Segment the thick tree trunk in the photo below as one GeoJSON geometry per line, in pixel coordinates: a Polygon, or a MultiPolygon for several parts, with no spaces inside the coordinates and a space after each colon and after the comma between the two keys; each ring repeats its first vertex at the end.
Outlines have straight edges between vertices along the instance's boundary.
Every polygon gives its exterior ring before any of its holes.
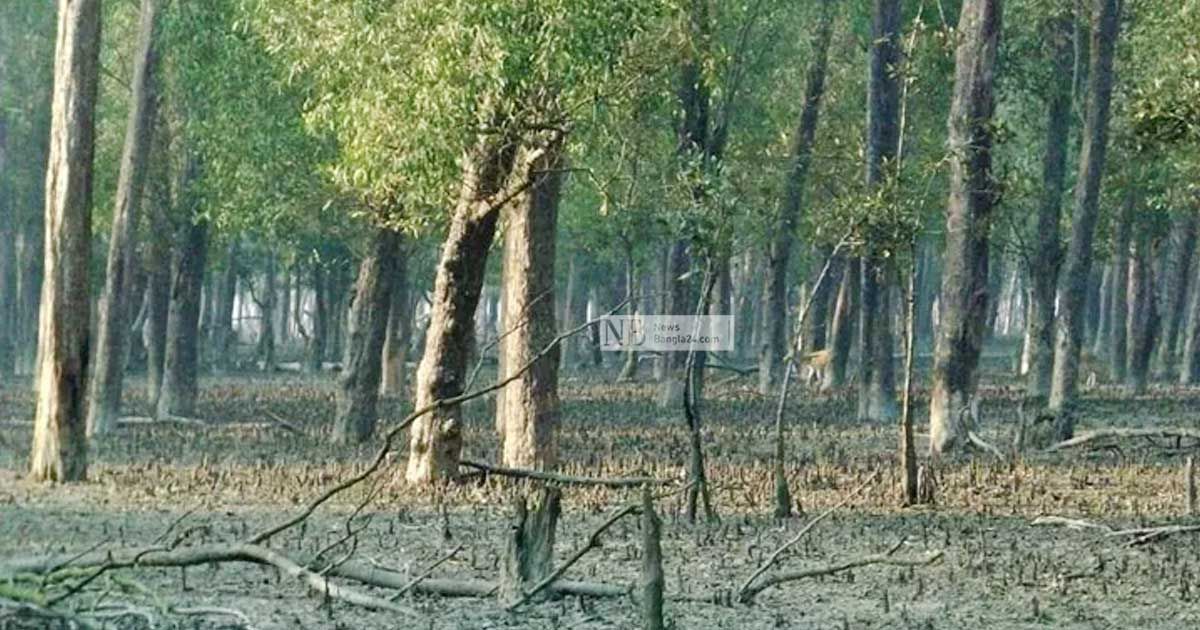
{"type": "Polygon", "coordinates": [[[561,139],[554,139],[547,145],[527,149],[519,159],[517,172],[533,180],[531,186],[506,207],[506,225],[503,267],[503,329],[507,334],[499,343],[501,379],[509,378],[525,365],[534,361],[529,370],[504,387],[497,399],[497,425],[500,429],[502,461],[505,466],[549,470],[557,464],[557,443],[555,433],[559,415],[559,400],[557,391],[559,352],[557,347],[533,361],[557,335],[554,312],[555,240],[558,207],[562,185],[561,139]]]}
{"type": "Polygon", "coordinates": [[[1129,266],[1129,256],[1133,217],[1136,200],[1136,194],[1132,188],[1127,193],[1117,220],[1113,240],[1113,281],[1110,285],[1111,295],[1109,299],[1110,311],[1109,319],[1110,327],[1110,337],[1108,341],[1110,372],[1113,382],[1121,382],[1125,379],[1128,362],[1129,266]]]}
{"type": "Polygon", "coordinates": [[[847,382],[847,375],[858,316],[859,283],[861,282],[861,261],[857,258],[851,258],[840,264],[844,269],[831,322],[830,345],[831,356],[828,368],[825,373],[822,385],[823,391],[844,387],[847,382]]]}
{"type": "Polygon", "coordinates": [[[170,232],[160,199],[152,210],[154,229],[149,242],[146,263],[148,274],[146,293],[147,317],[143,336],[147,353],[147,398],[151,408],[156,409],[162,388],[167,339],[167,329],[171,289],[171,273],[170,232]]]}
{"type": "MultiPolygon", "coordinates": [[[[1030,331],[1028,393],[1032,396],[1044,398],[1049,395],[1053,371],[1055,306],[1059,268],[1061,263],[1060,222],[1068,139],[1070,130],[1071,87],[1064,81],[1052,81],[1048,98],[1045,152],[1043,157],[1042,188],[1036,223],[1037,252],[1033,256],[1030,274],[1032,285],[1028,327],[1030,331]]],[[[1073,61],[1072,26],[1068,19],[1052,22],[1048,34],[1052,66],[1060,77],[1068,75],[1073,61]]]]}
{"type": "Polygon", "coordinates": [[[824,93],[829,43],[831,39],[834,1],[826,0],[822,2],[821,16],[813,42],[813,56],[808,68],[804,99],[799,122],[795,129],[790,150],[791,167],[785,185],[785,191],[773,229],[774,237],[769,245],[764,289],[766,293],[764,343],[759,365],[759,392],[765,395],[776,385],[783,370],[783,360],[787,352],[789,343],[787,290],[788,274],[796,227],[802,216],[807,176],[810,168],[822,97],[824,93]]]}
{"type": "Polygon", "coordinates": [[[934,341],[934,304],[941,285],[941,271],[938,257],[935,252],[940,253],[941,244],[935,244],[925,238],[920,247],[920,254],[921,262],[919,269],[917,286],[915,322],[915,348],[931,349],[934,341]]]}
{"type": "MultiPolygon", "coordinates": [[[[206,260],[208,229],[207,222],[190,212],[182,227],[171,265],[172,278],[168,311],[162,385],[156,407],[159,417],[171,415],[193,416],[198,393],[199,325],[202,285],[206,260]]],[[[185,186],[183,195],[190,195],[185,186]]],[[[186,168],[197,168],[194,164],[186,168]]],[[[188,183],[195,180],[188,177],[188,183]]]]}
{"type": "Polygon", "coordinates": [[[1154,285],[1155,281],[1153,262],[1155,258],[1151,238],[1147,235],[1141,235],[1136,241],[1129,274],[1130,283],[1129,290],[1131,298],[1128,309],[1128,341],[1129,345],[1126,384],[1137,394],[1144,393],[1147,387],[1150,360],[1159,323],[1154,285]]]}
{"type": "Polygon", "coordinates": [[[136,265],[136,234],[154,128],[157,99],[155,80],[156,53],[154,43],[157,20],[158,0],[141,0],[138,51],[131,86],[131,100],[117,188],[107,263],[104,289],[101,296],[95,348],[96,354],[88,405],[88,433],[95,435],[107,434],[115,428],[120,409],[129,333],[128,321],[133,314],[129,287],[136,265]]]}
{"type": "Polygon", "coordinates": [[[1184,343],[1181,368],[1178,382],[1183,385],[1193,385],[1200,384],[1200,285],[1197,289],[1192,291],[1189,302],[1189,311],[1186,328],[1184,332],[1184,343]]]}
{"type": "Polygon", "coordinates": [[[407,252],[402,252],[397,256],[393,276],[386,337],[384,344],[380,394],[386,396],[408,397],[408,372],[407,368],[408,350],[412,335],[413,305],[411,300],[410,281],[407,266],[407,252]]]}
{"type": "Polygon", "coordinates": [[[92,163],[94,153],[95,117],[100,39],[100,0],[60,0],[56,48],[50,146],[46,180],[45,224],[46,228],[45,266],[47,277],[42,292],[38,344],[35,426],[31,457],[31,477],[40,481],[80,481],[87,477],[87,447],[84,399],[89,358],[89,321],[90,307],[89,264],[91,229],[92,163]]]}
{"type": "MultiPolygon", "coordinates": [[[[890,288],[893,277],[892,262],[878,252],[868,251],[861,262],[860,341],[862,356],[859,367],[859,387],[858,416],[863,419],[890,421],[898,416],[894,384],[894,367],[892,357],[892,328],[890,288]]],[[[897,0],[874,0],[869,65],[867,128],[866,182],[868,190],[875,191],[891,176],[884,171],[896,156],[899,138],[900,85],[894,69],[900,65],[901,2],[897,0]]]]}
{"type": "Polygon", "coordinates": [[[305,357],[305,371],[310,374],[319,374],[323,366],[326,350],[326,342],[328,330],[328,302],[327,273],[321,262],[313,262],[310,272],[313,291],[313,309],[310,335],[308,340],[305,357]]]}
{"type": "Polygon", "coordinates": [[[377,229],[372,239],[371,249],[361,264],[356,284],[356,291],[351,310],[345,359],[336,398],[337,413],[332,437],[339,443],[359,443],[371,438],[377,422],[377,405],[380,388],[383,352],[387,331],[392,292],[400,249],[400,233],[387,229],[377,229]]]}
{"type": "Polygon", "coordinates": [[[1175,218],[1170,237],[1169,259],[1163,280],[1162,301],[1163,324],[1158,346],[1158,371],[1170,377],[1175,374],[1180,330],[1185,319],[1186,306],[1188,293],[1198,290],[1191,281],[1197,241],[1198,224],[1200,220],[1195,210],[1190,208],[1175,218]]]}
{"type": "MultiPolygon", "coordinates": [[[[417,373],[416,407],[421,408],[438,401],[462,394],[466,376],[466,362],[474,336],[473,323],[485,273],[489,248],[494,238],[499,211],[496,203],[505,192],[504,183],[511,171],[514,157],[511,143],[495,139],[481,141],[466,157],[460,197],[452,217],[436,273],[424,354],[417,373]]],[[[462,442],[461,409],[457,404],[437,409],[415,421],[411,430],[410,449],[406,478],[410,483],[431,483],[456,477],[462,442]]]]}
{"type": "Polygon", "coordinates": [[[1113,80],[1112,72],[1113,56],[1119,28],[1120,0],[1094,0],[1088,79],[1088,94],[1081,152],[1072,219],[1072,233],[1065,260],[1060,321],[1056,335],[1055,360],[1049,406],[1057,415],[1056,436],[1059,440],[1071,437],[1074,429],[1072,408],[1076,397],[1087,281],[1090,274],[1092,250],[1107,143],[1109,114],[1113,80]]]}
{"type": "Polygon", "coordinates": [[[949,119],[950,189],[946,212],[945,249],[943,259],[941,320],[935,350],[934,376],[930,404],[930,449],[933,454],[943,453],[957,444],[959,424],[969,413],[978,381],[977,369],[983,342],[983,318],[988,310],[989,222],[996,196],[992,175],[992,117],[994,112],[993,77],[1001,20],[998,0],[967,0],[962,7],[957,32],[961,35],[956,53],[955,82],[949,119]]]}

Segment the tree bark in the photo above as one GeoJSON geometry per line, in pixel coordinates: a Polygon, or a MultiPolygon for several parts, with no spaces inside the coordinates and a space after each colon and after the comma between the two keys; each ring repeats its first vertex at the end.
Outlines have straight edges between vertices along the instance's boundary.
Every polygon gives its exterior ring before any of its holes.
{"type": "Polygon", "coordinates": [[[263,284],[259,295],[254,297],[260,312],[259,323],[259,332],[256,355],[262,363],[262,372],[274,372],[276,349],[276,320],[278,292],[277,277],[278,277],[277,260],[275,253],[268,250],[266,268],[263,275],[263,284]]]}
{"type": "Polygon", "coordinates": [[[87,447],[84,399],[89,358],[90,290],[89,269],[94,142],[100,39],[100,0],[60,0],[59,6],[49,158],[47,167],[45,204],[45,268],[47,276],[41,299],[36,380],[36,408],[30,472],[35,481],[84,481],[87,473],[87,447]]]}
{"type": "Polygon", "coordinates": [[[337,413],[333,433],[334,440],[339,443],[360,443],[370,438],[374,431],[377,420],[377,405],[380,388],[383,352],[387,329],[397,262],[400,255],[400,233],[379,227],[373,236],[370,253],[362,260],[356,284],[356,292],[351,308],[345,358],[336,398],[337,413]]]}
{"type": "MultiPolygon", "coordinates": [[[[500,341],[500,379],[508,378],[544,350],[557,334],[554,312],[555,238],[558,208],[563,180],[561,139],[552,139],[548,145],[528,148],[518,160],[517,172],[531,179],[532,185],[506,207],[506,225],[503,267],[503,329],[507,335],[500,341]]],[[[554,468],[557,460],[557,443],[555,433],[560,411],[557,391],[559,352],[557,347],[536,360],[528,371],[507,385],[497,398],[497,425],[501,430],[502,463],[506,466],[541,470],[554,468]]]]}
{"type": "MultiPolygon", "coordinates": [[[[1061,200],[1065,183],[1066,157],[1070,128],[1071,86],[1062,80],[1051,80],[1049,88],[1041,196],[1036,224],[1037,251],[1033,256],[1030,271],[1032,290],[1027,326],[1030,330],[1028,393],[1032,396],[1044,398],[1049,395],[1053,371],[1055,306],[1059,270],[1062,256],[1060,237],[1061,200]]],[[[1072,23],[1068,20],[1054,20],[1049,26],[1047,35],[1052,66],[1059,78],[1069,75],[1073,61],[1072,23]]]]}
{"type": "Polygon", "coordinates": [[[1142,234],[1136,241],[1130,267],[1129,282],[1130,301],[1128,307],[1128,364],[1125,383],[1137,394],[1145,393],[1147,387],[1150,361],[1159,324],[1159,317],[1155,295],[1155,276],[1153,267],[1154,253],[1150,235],[1142,234]]]}
{"type": "Polygon", "coordinates": [[[215,287],[216,303],[212,326],[212,348],[214,355],[212,364],[216,373],[228,373],[233,366],[233,357],[236,353],[236,339],[233,321],[233,313],[236,299],[239,270],[239,246],[236,239],[228,245],[225,266],[215,287]]]}
{"type": "MultiPolygon", "coordinates": [[[[16,332],[16,310],[17,300],[15,280],[16,258],[15,238],[16,234],[16,208],[5,176],[8,165],[8,124],[6,112],[0,110],[0,380],[15,372],[14,355],[16,332]]],[[[0,57],[0,90],[5,87],[5,61],[0,57]]]]}
{"type": "MultiPolygon", "coordinates": [[[[156,408],[158,416],[193,416],[198,393],[199,325],[201,293],[207,251],[208,223],[193,212],[189,212],[180,230],[178,241],[172,260],[171,269],[172,277],[168,310],[162,385],[156,408]]],[[[194,172],[185,176],[187,182],[181,194],[186,198],[192,194],[186,188],[195,179],[194,171],[198,167],[193,158],[189,158],[190,163],[186,168],[194,172]]]]}
{"type": "Polygon", "coordinates": [[[1055,361],[1049,406],[1057,415],[1055,431],[1059,441],[1072,437],[1074,426],[1072,409],[1077,395],[1079,360],[1083,330],[1084,303],[1092,259],[1092,246],[1097,219],[1099,196],[1107,146],[1108,126],[1113,79],[1112,73],[1113,55],[1119,28],[1120,0],[1094,0],[1088,79],[1088,94],[1079,169],[1075,192],[1072,233],[1065,260],[1060,321],[1056,334],[1055,361]]]}
{"type": "Polygon", "coordinates": [[[765,281],[766,305],[764,310],[766,335],[759,365],[759,392],[765,395],[777,384],[789,342],[787,288],[791,254],[797,225],[802,217],[807,176],[810,168],[822,97],[824,93],[829,43],[831,39],[834,4],[831,0],[823,0],[821,4],[821,16],[813,39],[812,56],[807,73],[804,99],[799,121],[793,136],[790,152],[791,167],[785,185],[785,191],[773,228],[774,237],[769,245],[765,281]]]}
{"type": "Polygon", "coordinates": [[[141,0],[138,51],[131,86],[131,100],[117,188],[103,293],[101,297],[95,346],[96,354],[89,399],[87,424],[89,435],[104,435],[114,430],[120,411],[129,335],[128,321],[132,315],[130,285],[136,266],[136,233],[147,173],[147,164],[153,140],[157,96],[155,76],[157,57],[155,46],[158,0],[141,0]]]}
{"type": "MultiPolygon", "coordinates": [[[[872,33],[869,58],[867,129],[866,180],[867,190],[874,191],[882,186],[890,175],[884,171],[893,167],[899,139],[900,84],[894,70],[900,66],[901,1],[897,0],[873,0],[872,33]]],[[[893,273],[891,261],[875,251],[868,251],[862,259],[860,286],[860,345],[862,353],[859,369],[858,418],[891,422],[898,416],[894,382],[894,367],[892,357],[892,329],[890,289],[893,273]]]]}
{"type": "Polygon", "coordinates": [[[413,304],[411,300],[410,281],[407,266],[407,255],[403,252],[397,256],[393,275],[386,337],[384,345],[380,394],[386,396],[394,396],[407,397],[408,374],[407,370],[408,350],[412,335],[413,304]]]}
{"type": "Polygon", "coordinates": [[[988,309],[989,223],[996,196],[992,173],[992,119],[994,112],[993,82],[996,55],[1002,18],[998,0],[965,0],[960,15],[955,80],[949,120],[950,171],[945,233],[946,243],[943,259],[941,320],[935,350],[934,376],[930,404],[930,449],[932,454],[941,454],[957,444],[959,423],[969,412],[978,382],[977,370],[984,337],[983,320],[988,309]]]}
{"type": "MultiPolygon", "coordinates": [[[[465,385],[467,358],[474,335],[473,324],[485,273],[488,251],[494,238],[499,211],[496,203],[505,192],[504,183],[511,172],[514,158],[512,144],[502,139],[481,140],[470,152],[464,161],[463,183],[436,272],[424,354],[417,373],[416,407],[421,408],[434,402],[461,394],[465,385]]],[[[415,421],[411,430],[410,449],[406,478],[411,483],[431,483],[456,477],[462,442],[461,410],[458,404],[437,409],[415,421]]]]}
{"type": "Polygon", "coordinates": [[[1109,299],[1110,311],[1109,319],[1110,337],[1108,341],[1110,372],[1113,382],[1121,382],[1125,380],[1128,362],[1129,268],[1129,255],[1134,209],[1137,202],[1135,191],[1131,188],[1126,195],[1117,219],[1113,240],[1113,281],[1110,285],[1111,295],[1109,299]]]}
{"type": "Polygon", "coordinates": [[[1179,334],[1185,320],[1188,293],[1198,290],[1191,281],[1200,219],[1194,209],[1189,208],[1174,219],[1170,237],[1169,259],[1162,291],[1163,301],[1163,324],[1158,346],[1158,371],[1172,377],[1176,369],[1179,334]]]}

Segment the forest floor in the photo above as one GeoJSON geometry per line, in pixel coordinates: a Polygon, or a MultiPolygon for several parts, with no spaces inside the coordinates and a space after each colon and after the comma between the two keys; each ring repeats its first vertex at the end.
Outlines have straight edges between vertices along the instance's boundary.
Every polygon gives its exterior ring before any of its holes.
{"type": "MultiPolygon", "coordinates": [[[[1119,448],[1031,452],[1007,461],[979,452],[940,463],[937,505],[899,509],[896,500],[896,426],[854,422],[850,398],[797,392],[788,408],[791,489],[805,515],[785,520],[770,518],[773,493],[771,466],[774,402],[755,395],[749,379],[709,389],[703,411],[705,446],[719,523],[686,523],[680,494],[661,500],[668,628],[1200,628],[1200,533],[1180,534],[1134,546],[1098,530],[1032,525],[1034,518],[1049,515],[1094,521],[1114,528],[1198,522],[1185,516],[1184,461],[1191,445],[1148,440],[1119,442],[1119,448]],[[940,561],[925,567],[866,566],[832,576],[786,583],[764,591],[752,605],[722,605],[680,600],[735,590],[776,547],[872,477],[881,474],[781,557],[773,572],[819,566],[900,546],[897,557],[944,551],[940,561]]],[[[380,445],[333,447],[326,437],[331,418],[333,379],[254,375],[204,379],[198,415],[208,426],[130,426],[101,441],[92,453],[90,482],[67,486],[40,486],[25,481],[33,399],[24,383],[0,383],[0,563],[20,557],[144,546],[185,533],[187,543],[233,542],[296,513],[322,490],[364,468],[380,445]],[[303,430],[303,435],[279,429],[279,419],[303,430]]],[[[85,611],[100,601],[131,605],[141,612],[110,620],[119,628],[638,628],[638,607],[629,599],[544,601],[508,613],[496,600],[406,595],[397,602],[415,613],[407,618],[329,601],[259,565],[225,564],[205,567],[111,571],[59,607],[85,611]],[[245,616],[183,613],[200,607],[232,608],[245,616]]],[[[432,577],[495,580],[508,527],[513,480],[477,477],[435,494],[417,492],[394,480],[406,454],[404,447],[381,473],[322,507],[307,523],[270,542],[274,549],[309,556],[343,537],[349,519],[358,530],[356,557],[415,576],[460,544],[463,549],[433,572],[432,577]]],[[[609,374],[570,371],[563,376],[560,450],[564,473],[594,476],[647,475],[681,479],[688,443],[681,412],[655,407],[652,385],[613,385],[609,374]]],[[[1115,386],[1087,391],[1080,428],[1166,426],[1200,428],[1200,390],[1158,389],[1134,399],[1115,386]]],[[[604,534],[603,543],[568,571],[566,578],[633,586],[640,571],[638,520],[628,517],[604,534]]],[[[615,509],[639,498],[637,491],[569,487],[564,490],[555,559],[566,558],[615,509]]],[[[1007,450],[1018,422],[1017,388],[989,377],[980,433],[1007,450]]],[[[487,402],[468,405],[465,458],[496,462],[496,444],[487,402]]],[[[47,622],[0,611],[0,628],[55,627],[47,622]]],[[[141,381],[132,380],[127,413],[146,414],[141,381]]],[[[404,403],[383,401],[383,425],[403,417],[404,403]]],[[[924,397],[917,407],[918,431],[924,431],[924,397]]],[[[388,591],[355,585],[386,599],[388,591]]]]}

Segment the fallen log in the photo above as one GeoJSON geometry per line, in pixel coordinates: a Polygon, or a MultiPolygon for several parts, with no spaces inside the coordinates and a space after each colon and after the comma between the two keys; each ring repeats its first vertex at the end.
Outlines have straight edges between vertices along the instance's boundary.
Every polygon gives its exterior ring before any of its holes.
{"type": "Polygon", "coordinates": [[[831,575],[852,569],[872,565],[882,565],[916,567],[927,566],[937,561],[945,554],[942,550],[924,556],[912,558],[899,558],[893,556],[899,545],[884,553],[867,555],[849,559],[835,564],[795,571],[791,571],[767,576],[749,588],[742,590],[739,599],[742,603],[751,603],[758,594],[767,589],[780,584],[814,577],[831,575]]]}
{"type": "Polygon", "coordinates": [[[1185,428],[1123,428],[1114,427],[1083,432],[1071,438],[1052,445],[1046,448],[1047,453],[1076,447],[1102,440],[1114,438],[1159,438],[1192,439],[1200,441],[1200,430],[1185,428]]]}
{"type": "Polygon", "coordinates": [[[636,487],[646,485],[670,485],[675,480],[665,480],[649,477],[603,478],[574,476],[526,469],[511,468],[496,466],[482,462],[467,460],[460,460],[461,465],[479,470],[488,475],[492,475],[554,482],[567,485],[586,485],[616,488],[636,487]]]}

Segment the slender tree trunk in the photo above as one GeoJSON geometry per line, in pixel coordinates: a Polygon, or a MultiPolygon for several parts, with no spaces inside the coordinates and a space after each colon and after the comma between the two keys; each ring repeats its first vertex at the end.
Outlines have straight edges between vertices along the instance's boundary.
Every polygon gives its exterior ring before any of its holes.
{"type": "Polygon", "coordinates": [[[949,119],[950,189],[946,213],[946,244],[943,259],[941,320],[935,350],[934,376],[930,404],[930,449],[932,454],[941,454],[956,445],[960,425],[969,413],[978,381],[977,369],[984,338],[983,319],[988,311],[989,223],[996,196],[992,173],[992,118],[994,113],[993,80],[1001,20],[998,0],[967,0],[962,7],[957,32],[961,35],[956,53],[955,83],[949,119]]]}
{"type": "MultiPolygon", "coordinates": [[[[193,416],[198,393],[199,321],[201,302],[201,290],[207,253],[208,223],[191,212],[181,229],[178,243],[171,265],[172,279],[168,312],[162,386],[157,403],[157,414],[161,416],[193,416]]],[[[188,182],[194,181],[194,175],[188,177],[188,182]]],[[[194,163],[188,169],[198,168],[194,163]]],[[[185,188],[184,195],[191,195],[185,188]]]]}
{"type": "Polygon", "coordinates": [[[305,358],[306,372],[313,374],[319,374],[323,366],[328,328],[328,308],[327,273],[323,265],[319,262],[313,262],[310,273],[313,290],[313,310],[310,336],[307,345],[305,358]]]}
{"type": "Polygon", "coordinates": [[[1200,290],[1193,290],[1190,297],[1187,324],[1184,333],[1184,343],[1181,368],[1178,382],[1183,385],[1193,385],[1200,384],[1200,290]]]}
{"type": "MultiPolygon", "coordinates": [[[[895,70],[900,64],[901,3],[897,0],[874,0],[871,44],[869,52],[866,177],[867,189],[874,191],[881,187],[890,175],[884,170],[891,167],[897,152],[899,137],[900,85],[895,70]]],[[[894,380],[890,287],[893,275],[892,263],[879,252],[870,250],[863,258],[861,267],[860,334],[862,357],[859,368],[859,387],[858,416],[863,419],[890,421],[898,416],[894,380]]]]}
{"type": "MultiPolygon", "coordinates": [[[[504,183],[511,171],[514,157],[511,144],[498,139],[494,145],[485,140],[472,149],[466,159],[462,187],[437,268],[424,354],[417,374],[416,407],[421,408],[434,402],[462,394],[465,384],[468,354],[474,337],[473,324],[485,273],[489,248],[494,238],[499,211],[495,204],[505,191],[504,183]]],[[[457,404],[437,409],[415,421],[412,427],[406,478],[411,483],[431,483],[456,477],[462,442],[461,409],[457,404]]]]}
{"type": "Polygon", "coordinates": [[[340,443],[360,443],[370,438],[376,426],[384,344],[386,339],[392,292],[400,250],[400,234],[394,231],[380,228],[373,235],[371,249],[361,264],[356,284],[355,296],[351,308],[345,359],[336,398],[337,413],[333,433],[334,440],[340,443]]]}
{"type": "Polygon", "coordinates": [[[532,185],[506,208],[506,225],[503,267],[503,328],[507,334],[498,347],[502,356],[500,378],[508,378],[531,361],[535,361],[529,370],[504,387],[497,403],[497,424],[501,429],[502,461],[506,466],[549,470],[556,465],[557,455],[556,427],[558,423],[559,403],[557,388],[559,356],[558,347],[534,360],[557,335],[554,311],[555,234],[562,179],[561,139],[553,139],[548,145],[528,148],[519,160],[518,173],[533,179],[532,185]]]}
{"type": "MultiPolygon", "coordinates": [[[[16,233],[16,208],[7,182],[4,176],[8,165],[7,154],[8,123],[6,113],[0,109],[0,380],[15,373],[14,354],[16,333],[17,301],[15,279],[16,257],[15,239],[16,233]]],[[[0,89],[4,89],[5,79],[5,61],[0,58],[0,89]]]]}
{"type": "MultiPolygon", "coordinates": [[[[640,315],[644,298],[641,280],[638,275],[631,244],[626,249],[626,262],[625,267],[628,303],[626,307],[628,315],[633,316],[640,315]]],[[[634,346],[630,345],[625,352],[625,360],[618,378],[622,382],[631,382],[637,379],[639,356],[634,346]]]]}
{"type": "Polygon", "coordinates": [[[833,255],[831,247],[819,249],[820,255],[817,260],[828,260],[832,256],[826,278],[820,284],[812,294],[812,298],[805,324],[804,341],[808,353],[827,349],[832,343],[831,307],[836,297],[837,289],[840,284],[845,260],[839,255],[833,255]]]}
{"type": "MultiPolygon", "coordinates": [[[[1070,130],[1071,86],[1062,81],[1053,81],[1048,99],[1045,153],[1043,157],[1042,190],[1036,225],[1037,252],[1033,256],[1030,271],[1032,286],[1028,326],[1030,330],[1030,369],[1027,388],[1031,396],[1044,398],[1049,395],[1053,371],[1055,306],[1059,268],[1062,256],[1060,237],[1061,200],[1065,182],[1067,146],[1070,130]]],[[[1069,20],[1053,21],[1048,30],[1052,66],[1060,76],[1066,76],[1073,61],[1072,26],[1069,20]]]]}
{"type": "Polygon", "coordinates": [[[84,399],[89,358],[89,323],[90,306],[89,265],[91,229],[92,177],[100,31],[100,4],[98,0],[60,0],[59,7],[45,213],[46,235],[45,268],[48,276],[42,291],[36,381],[36,408],[30,474],[35,481],[80,481],[87,477],[87,447],[84,399]]]}
{"type": "Polygon", "coordinates": [[[1121,382],[1125,379],[1128,362],[1129,266],[1129,256],[1133,217],[1136,202],[1136,194],[1131,187],[1127,193],[1117,220],[1113,241],[1113,277],[1115,281],[1111,283],[1110,312],[1110,338],[1108,342],[1110,365],[1110,375],[1114,382],[1121,382]]]}
{"type": "Polygon", "coordinates": [[[285,346],[290,338],[291,291],[291,276],[289,266],[276,266],[276,274],[278,290],[274,308],[276,319],[274,327],[275,333],[275,347],[285,346]]]}
{"type": "Polygon", "coordinates": [[[161,198],[156,198],[155,206],[151,209],[153,230],[149,241],[146,262],[148,273],[146,293],[147,313],[144,336],[147,353],[147,398],[152,409],[156,409],[162,388],[167,339],[167,329],[171,289],[171,259],[170,230],[161,198]]]}
{"type": "Polygon", "coordinates": [[[807,176],[810,168],[822,97],[824,93],[829,44],[831,37],[835,2],[824,0],[821,4],[821,15],[813,42],[813,56],[808,68],[804,99],[799,122],[794,133],[791,146],[791,167],[785,185],[785,191],[773,229],[774,235],[768,249],[765,288],[767,303],[764,311],[766,336],[759,364],[759,391],[765,395],[776,385],[783,367],[782,362],[788,347],[788,307],[787,296],[788,274],[796,227],[802,216],[807,176]]]}
{"type": "Polygon", "coordinates": [[[1119,28],[1120,0],[1094,0],[1086,112],[1072,220],[1072,233],[1065,260],[1060,321],[1056,335],[1055,360],[1049,406],[1058,416],[1055,430],[1057,439],[1071,438],[1074,429],[1073,408],[1077,393],[1080,349],[1082,338],[1085,293],[1092,260],[1092,245],[1097,219],[1099,197],[1107,144],[1109,114],[1113,80],[1112,74],[1113,56],[1119,28]]]}
{"type": "Polygon", "coordinates": [[[267,263],[263,278],[263,283],[260,296],[256,296],[256,301],[260,311],[260,324],[257,348],[257,355],[262,364],[262,372],[274,372],[276,344],[276,335],[275,331],[278,293],[277,278],[277,260],[274,252],[269,252],[267,256],[267,263]]]}
{"type": "Polygon", "coordinates": [[[402,252],[396,259],[390,302],[386,338],[384,345],[380,395],[407,397],[408,372],[407,368],[408,352],[412,334],[413,305],[411,300],[410,281],[407,266],[407,252],[402,252]]]}
{"type": "Polygon", "coordinates": [[[1136,241],[1129,274],[1130,282],[1129,289],[1131,299],[1128,308],[1128,340],[1129,346],[1126,384],[1137,394],[1144,393],[1147,388],[1149,366],[1159,323],[1159,318],[1155,296],[1155,275],[1153,267],[1154,255],[1151,238],[1143,233],[1136,241]]]}
{"type": "Polygon", "coordinates": [[[239,245],[236,239],[228,245],[225,266],[221,273],[219,281],[215,283],[216,303],[212,326],[212,348],[214,355],[213,366],[217,373],[228,373],[233,365],[232,359],[236,349],[233,313],[237,294],[239,245]]]}
{"type": "Polygon", "coordinates": [[[88,403],[88,430],[90,434],[102,435],[113,431],[120,412],[129,332],[128,321],[132,315],[129,285],[136,266],[136,234],[147,171],[147,163],[152,144],[157,98],[154,75],[157,56],[154,43],[157,20],[158,0],[141,0],[138,50],[131,87],[132,96],[117,188],[104,288],[101,298],[95,347],[96,357],[88,403]]]}
{"type": "Polygon", "coordinates": [[[1193,264],[1196,248],[1199,219],[1195,210],[1190,208],[1174,219],[1170,237],[1169,260],[1163,280],[1162,303],[1163,324],[1158,346],[1158,371],[1169,377],[1175,375],[1179,337],[1184,321],[1188,294],[1197,290],[1191,281],[1194,268],[1193,264]]]}
{"type": "Polygon", "coordinates": [[[858,288],[861,276],[861,264],[858,258],[852,258],[838,264],[844,268],[831,323],[831,354],[829,367],[826,371],[822,386],[823,390],[837,389],[846,386],[849,362],[854,338],[855,325],[858,320],[858,288]]]}

